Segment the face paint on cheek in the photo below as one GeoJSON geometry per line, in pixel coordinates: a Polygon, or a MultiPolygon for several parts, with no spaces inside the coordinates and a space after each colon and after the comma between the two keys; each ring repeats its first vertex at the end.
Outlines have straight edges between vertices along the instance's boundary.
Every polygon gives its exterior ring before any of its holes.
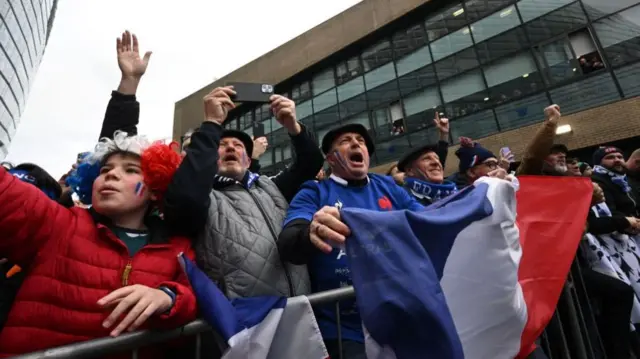
{"type": "Polygon", "coordinates": [[[343,169],[348,170],[348,168],[347,164],[345,160],[337,150],[335,152],[334,150],[334,155],[343,169]]]}
{"type": "Polygon", "coordinates": [[[146,187],[143,182],[138,182],[135,187],[135,193],[137,197],[143,197],[146,189],[146,187]]]}

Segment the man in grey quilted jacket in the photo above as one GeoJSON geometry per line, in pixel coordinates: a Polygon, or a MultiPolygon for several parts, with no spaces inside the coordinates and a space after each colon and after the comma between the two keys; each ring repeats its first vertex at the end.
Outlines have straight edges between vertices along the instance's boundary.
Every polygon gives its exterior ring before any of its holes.
{"type": "Polygon", "coordinates": [[[185,156],[166,193],[164,213],[165,220],[184,234],[197,238],[194,243],[198,265],[231,298],[265,295],[278,295],[291,296],[310,293],[308,273],[306,267],[282,262],[276,244],[289,203],[305,181],[313,179],[323,165],[323,156],[310,133],[296,119],[294,101],[279,95],[273,95],[270,99],[270,106],[277,120],[289,133],[295,154],[293,164],[273,178],[262,176],[249,171],[253,146],[252,138],[242,131],[223,129],[222,125],[229,111],[236,106],[231,99],[235,93],[232,87],[219,87],[204,97],[205,120],[199,129],[193,134],[185,156]]]}

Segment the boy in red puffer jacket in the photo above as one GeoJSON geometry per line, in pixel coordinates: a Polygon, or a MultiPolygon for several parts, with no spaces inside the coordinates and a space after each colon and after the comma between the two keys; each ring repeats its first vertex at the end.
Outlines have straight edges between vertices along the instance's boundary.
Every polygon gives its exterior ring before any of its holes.
{"type": "MultiPolygon", "coordinates": [[[[176,258],[182,252],[192,257],[190,239],[169,236],[161,218],[152,214],[180,161],[180,157],[170,146],[159,143],[151,144],[141,137],[127,137],[125,133],[116,133],[113,140],[105,139],[96,147],[96,151],[77,169],[75,187],[80,197],[92,200],[92,209],[66,208],[52,200],[35,187],[18,180],[0,167],[0,254],[24,269],[26,277],[16,297],[5,326],[0,335],[0,357],[6,357],[111,335],[116,336],[126,331],[151,328],[155,329],[176,328],[196,318],[196,299],[176,258]]],[[[163,348],[157,346],[139,353],[141,357],[162,358],[163,348]]]]}

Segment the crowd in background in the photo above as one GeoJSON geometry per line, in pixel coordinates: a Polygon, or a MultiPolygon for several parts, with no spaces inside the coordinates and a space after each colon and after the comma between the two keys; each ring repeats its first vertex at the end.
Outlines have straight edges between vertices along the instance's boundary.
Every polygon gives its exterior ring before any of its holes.
{"type": "MultiPolygon", "coordinates": [[[[0,253],[3,269],[0,291],[0,358],[145,328],[161,329],[181,326],[197,318],[196,299],[175,257],[182,252],[195,261],[229,298],[269,295],[296,296],[352,285],[342,245],[351,231],[340,219],[342,206],[382,211],[393,210],[418,211],[473,184],[477,179],[488,176],[517,184],[520,175],[589,177],[593,183],[592,208],[587,216],[583,245],[577,255],[584,256],[587,286],[598,310],[598,323],[609,358],[629,358],[640,350],[634,327],[640,323],[640,235],[640,148],[625,159],[623,150],[606,144],[594,151],[592,163],[578,162],[564,144],[554,143],[562,108],[556,104],[540,110],[541,126],[521,155],[504,148],[497,154],[468,138],[460,138],[457,172],[447,178],[443,170],[449,149],[449,121],[442,113],[430,120],[440,133],[440,141],[407,151],[386,175],[369,173],[369,159],[376,146],[365,126],[354,124],[333,128],[321,140],[296,119],[295,102],[283,96],[272,95],[269,106],[278,122],[288,131],[295,154],[293,163],[273,177],[260,175],[259,159],[269,146],[265,137],[253,138],[244,132],[223,128],[228,112],[235,108],[233,87],[214,88],[203,100],[203,123],[184,135],[183,143],[152,142],[137,133],[140,106],[135,96],[152,54],[140,56],[137,37],[125,31],[117,42],[117,58],[122,77],[117,90],[112,92],[95,150],[80,153],[67,174],[58,180],[34,163],[4,164],[0,172],[0,253]]],[[[364,336],[355,300],[342,306],[339,344],[334,309],[318,309],[315,314],[331,358],[341,349],[345,359],[365,358],[364,336]]],[[[168,343],[166,347],[147,348],[141,355],[152,358],[170,354],[181,343],[168,343]]],[[[599,67],[597,59],[581,59],[582,66],[599,67]]]]}

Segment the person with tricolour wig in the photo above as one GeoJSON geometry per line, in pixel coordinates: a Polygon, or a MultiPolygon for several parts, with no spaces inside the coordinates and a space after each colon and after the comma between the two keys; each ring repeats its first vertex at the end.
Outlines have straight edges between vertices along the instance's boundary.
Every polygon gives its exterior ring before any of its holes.
{"type": "MultiPolygon", "coordinates": [[[[6,169],[0,167],[0,253],[24,269],[26,275],[0,337],[0,357],[6,357],[122,333],[139,329],[169,329],[183,325],[196,318],[196,300],[176,257],[182,252],[193,259],[189,238],[171,237],[160,216],[163,194],[181,160],[173,144],[152,143],[140,136],[129,137],[125,132],[117,132],[112,139],[103,139],[72,175],[69,183],[82,200],[91,204],[90,210],[78,207],[67,208],[59,204],[37,188],[12,176],[6,169]]],[[[141,358],[162,358],[165,352],[162,345],[140,351],[141,358]]]]}

